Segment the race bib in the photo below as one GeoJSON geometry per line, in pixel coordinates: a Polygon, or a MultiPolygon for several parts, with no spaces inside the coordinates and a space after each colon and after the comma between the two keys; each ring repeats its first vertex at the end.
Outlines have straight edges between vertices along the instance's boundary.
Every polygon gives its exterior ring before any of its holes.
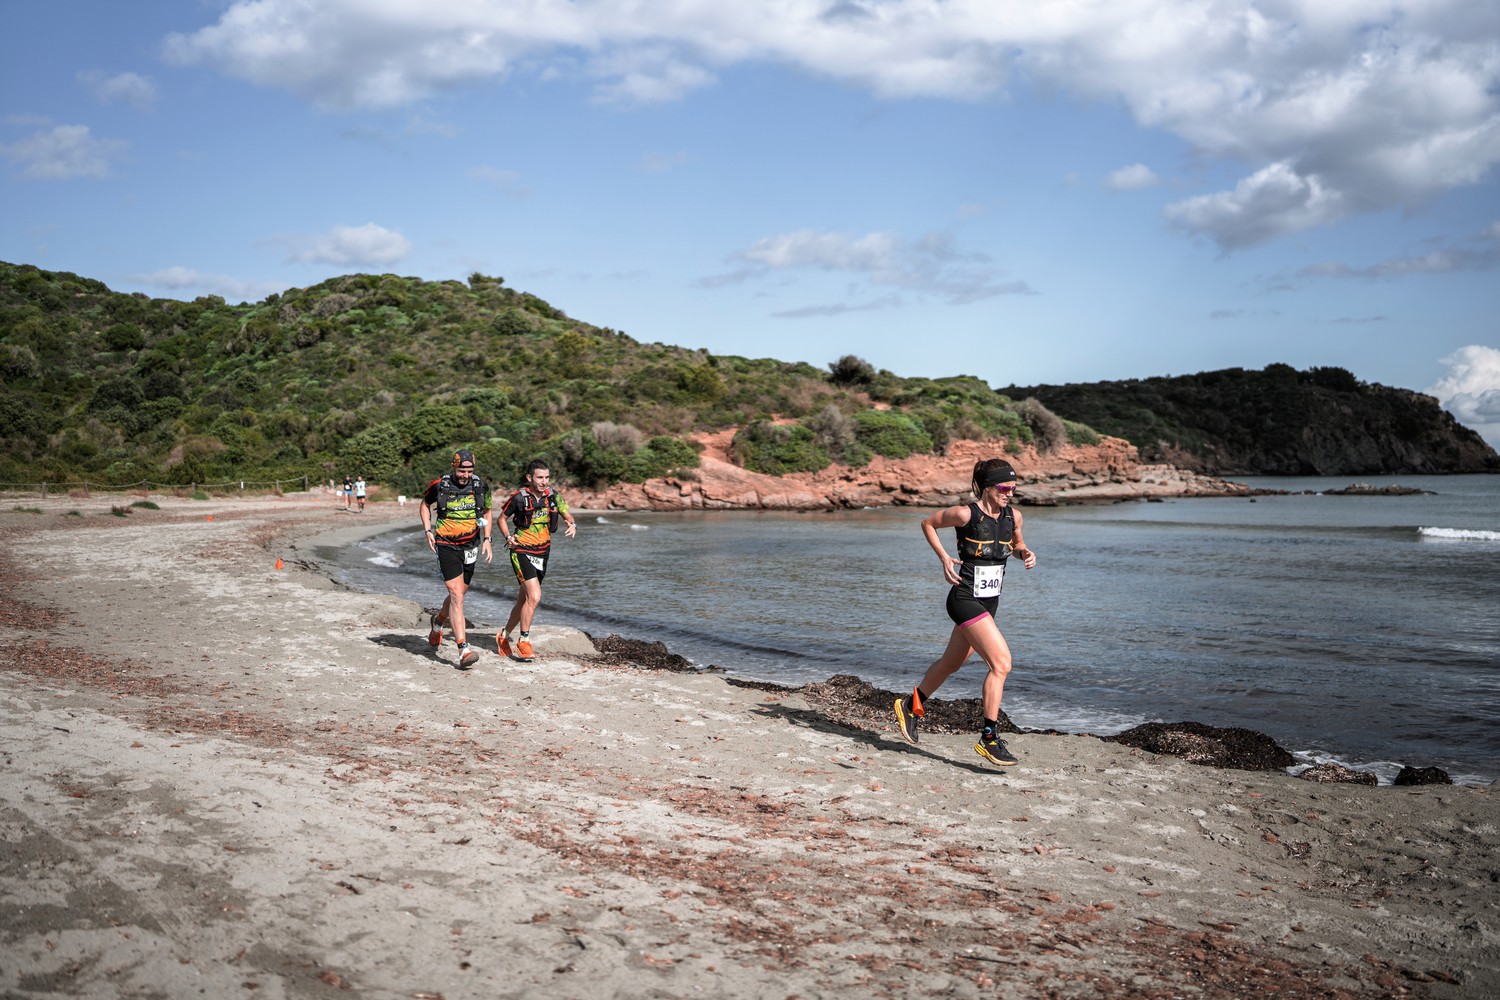
{"type": "Polygon", "coordinates": [[[1005,567],[1003,563],[993,565],[975,565],[974,570],[974,576],[972,590],[974,597],[983,599],[998,596],[1001,592],[1005,567]]]}
{"type": "Polygon", "coordinates": [[[526,555],[526,557],[535,569],[539,572],[543,570],[545,566],[545,560],[540,557],[532,555],[526,555]]]}
{"type": "Polygon", "coordinates": [[[478,549],[472,545],[464,549],[464,562],[466,565],[476,563],[478,555],[478,549]]]}

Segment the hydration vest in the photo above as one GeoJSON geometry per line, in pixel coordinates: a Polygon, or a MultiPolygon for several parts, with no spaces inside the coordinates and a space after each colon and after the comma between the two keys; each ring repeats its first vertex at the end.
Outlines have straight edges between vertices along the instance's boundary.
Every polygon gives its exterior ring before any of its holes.
{"type": "Polygon", "coordinates": [[[992,518],[985,514],[977,503],[970,503],[971,517],[967,525],[955,529],[959,556],[964,563],[971,564],[977,561],[1003,563],[1007,561],[1012,549],[1011,543],[1014,537],[1015,517],[1013,509],[1007,504],[998,517],[992,518]],[[990,527],[991,523],[995,526],[992,533],[990,527]]]}
{"type": "Polygon", "coordinates": [[[537,511],[543,509],[544,505],[549,514],[559,512],[555,491],[547,487],[542,498],[538,498],[528,489],[523,488],[508,498],[501,510],[511,517],[518,531],[523,531],[530,527],[537,511]]]}
{"type": "Polygon", "coordinates": [[[483,509],[483,498],[487,490],[483,481],[478,475],[471,475],[469,487],[462,489],[458,488],[451,478],[451,473],[429,482],[428,489],[438,486],[435,506],[438,520],[445,519],[450,495],[460,496],[466,492],[471,492],[474,498],[474,509],[477,517],[483,509]]]}

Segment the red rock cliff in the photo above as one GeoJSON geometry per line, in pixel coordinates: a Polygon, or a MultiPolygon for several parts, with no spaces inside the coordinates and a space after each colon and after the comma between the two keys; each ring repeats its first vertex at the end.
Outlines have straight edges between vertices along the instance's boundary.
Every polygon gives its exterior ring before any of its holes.
{"type": "Polygon", "coordinates": [[[1161,465],[1141,465],[1135,447],[1123,439],[1106,438],[1095,446],[1069,446],[1043,456],[1030,447],[1010,454],[1004,440],[953,442],[944,456],[924,455],[897,460],[878,457],[859,469],[836,464],[816,473],[799,473],[778,477],[748,471],[730,462],[726,450],[734,434],[733,429],[695,438],[704,445],[700,467],[683,476],[650,480],[643,484],[618,484],[598,492],[572,489],[566,494],[572,506],[583,509],[645,510],[734,509],[814,510],[895,505],[944,506],[964,501],[968,496],[973,465],[980,459],[1007,457],[1017,469],[1023,501],[1046,503],[1156,496],[1220,496],[1248,494],[1246,486],[1161,465]]]}

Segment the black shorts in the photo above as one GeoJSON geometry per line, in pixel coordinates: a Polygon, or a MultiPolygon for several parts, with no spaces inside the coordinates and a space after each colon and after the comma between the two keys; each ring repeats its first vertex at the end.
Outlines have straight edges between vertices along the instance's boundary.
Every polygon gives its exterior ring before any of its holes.
{"type": "Polygon", "coordinates": [[[960,626],[966,626],[987,615],[993,619],[998,607],[999,596],[981,599],[973,597],[966,586],[952,586],[949,592],[946,603],[947,612],[954,623],[960,626]]]}
{"type": "Polygon", "coordinates": [[[477,563],[479,546],[477,541],[463,545],[437,544],[436,548],[443,580],[448,581],[462,576],[465,584],[471,583],[477,563]]]}
{"type": "Polygon", "coordinates": [[[536,554],[511,550],[511,562],[518,584],[524,584],[527,580],[536,579],[539,584],[545,579],[547,561],[550,553],[536,554]]]}

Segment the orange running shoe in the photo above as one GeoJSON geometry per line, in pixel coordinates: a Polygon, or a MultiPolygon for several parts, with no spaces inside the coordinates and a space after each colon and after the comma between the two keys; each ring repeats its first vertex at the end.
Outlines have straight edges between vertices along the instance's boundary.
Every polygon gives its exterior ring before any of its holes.
{"type": "Polygon", "coordinates": [[[512,649],[510,641],[503,632],[496,634],[497,650],[499,654],[507,658],[512,657],[512,649]]]}
{"type": "Polygon", "coordinates": [[[528,662],[534,660],[534,652],[532,644],[528,639],[523,638],[517,643],[516,652],[516,658],[521,661],[528,662]]]}
{"type": "Polygon", "coordinates": [[[443,621],[435,613],[430,620],[430,629],[428,637],[429,645],[433,647],[440,647],[443,637],[443,621]]]}

